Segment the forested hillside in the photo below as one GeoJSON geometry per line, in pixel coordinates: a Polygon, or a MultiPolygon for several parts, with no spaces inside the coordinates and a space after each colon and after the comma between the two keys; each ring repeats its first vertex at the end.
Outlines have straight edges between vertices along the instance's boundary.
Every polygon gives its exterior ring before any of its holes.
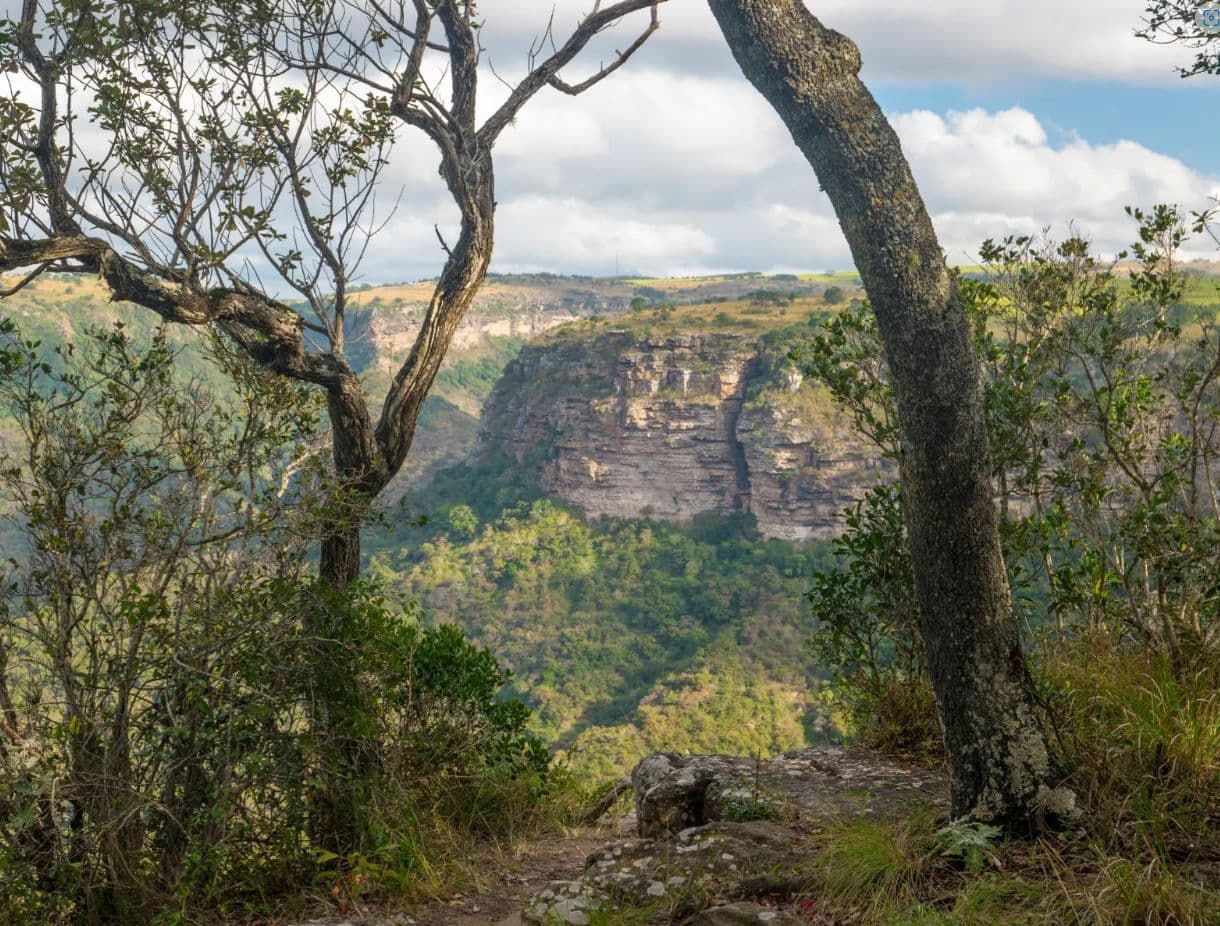
{"type": "MultiPolygon", "coordinates": [[[[826,550],[761,538],[746,518],[707,514],[686,528],[640,520],[585,521],[578,513],[537,497],[497,511],[484,507],[481,515],[463,503],[443,507],[437,520],[377,545],[383,549],[373,554],[371,574],[399,593],[418,599],[432,619],[457,623],[516,671],[513,688],[537,707],[536,728],[569,756],[576,767],[603,777],[627,771],[640,754],[660,748],[767,753],[839,737],[842,733],[821,695],[822,679],[806,643],[810,630],[803,594],[814,566],[826,563],[826,550]]],[[[473,482],[496,480],[488,471],[467,470],[473,482]]]]}
{"type": "MultiPolygon", "coordinates": [[[[468,336],[451,350],[421,419],[415,465],[389,504],[383,523],[366,530],[372,575],[392,594],[420,602],[427,621],[457,623],[516,671],[512,689],[538,708],[533,727],[583,771],[600,778],[623,773],[643,752],[664,747],[763,754],[842,737],[842,722],[828,705],[822,674],[806,642],[811,629],[803,596],[815,566],[827,563],[825,547],[763,539],[750,516],[688,510],[675,525],[628,519],[586,521],[580,512],[544,499],[537,460],[509,460],[498,454],[475,464],[457,462],[477,440],[482,404],[525,341],[519,332],[549,320],[628,310],[615,324],[630,330],[745,337],[745,344],[786,329],[800,331],[835,308],[822,294],[831,287],[852,292],[848,277],[767,280],[756,275],[707,280],[611,282],[528,277],[498,279],[472,313],[468,336]]],[[[6,302],[27,337],[39,339],[50,353],[96,327],[122,322],[137,341],[150,338],[156,327],[149,313],[106,301],[92,282],[43,278],[6,302]]],[[[384,375],[383,355],[404,345],[423,287],[383,287],[359,294],[358,357],[375,394],[384,375]]],[[[197,332],[169,329],[183,371],[224,394],[226,382],[198,349],[197,332]]],[[[561,341],[598,363],[599,339],[610,322],[594,320],[560,335],[561,341]]],[[[558,381],[531,383],[536,393],[555,393],[558,381]]],[[[771,336],[770,352],[782,361],[781,341],[771,336]]]]}

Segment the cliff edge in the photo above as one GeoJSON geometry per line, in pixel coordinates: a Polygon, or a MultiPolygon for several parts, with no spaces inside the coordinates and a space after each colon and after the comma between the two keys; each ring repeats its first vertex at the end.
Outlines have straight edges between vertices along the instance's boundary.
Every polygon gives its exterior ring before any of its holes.
{"type": "Polygon", "coordinates": [[[501,454],[518,465],[535,467],[544,492],[580,508],[588,517],[648,517],[679,522],[706,511],[751,513],[764,536],[800,541],[826,538],[838,533],[838,515],[886,466],[873,449],[854,439],[822,388],[804,381],[780,344],[741,333],[708,333],[656,336],[619,329],[590,334],[578,328],[528,345],[508,367],[484,407],[475,458],[501,454]]]}

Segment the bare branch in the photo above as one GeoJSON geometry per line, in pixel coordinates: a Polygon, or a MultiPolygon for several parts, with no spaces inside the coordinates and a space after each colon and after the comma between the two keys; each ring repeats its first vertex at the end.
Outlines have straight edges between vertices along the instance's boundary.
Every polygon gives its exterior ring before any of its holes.
{"type": "Polygon", "coordinates": [[[24,277],[16,284],[11,287],[4,289],[0,289],[0,298],[6,298],[16,294],[32,282],[50,267],[54,264],[53,260],[42,263],[34,270],[24,277]]]}
{"type": "Polygon", "coordinates": [[[621,67],[645,44],[652,34],[660,28],[658,7],[654,5],[651,11],[651,23],[638,38],[622,52],[616,52],[616,57],[612,63],[603,67],[597,72],[582,82],[573,85],[564,81],[557,75],[550,78],[549,85],[571,96],[579,95],[599,83],[621,67]]]}
{"type": "Polygon", "coordinates": [[[434,232],[442,248],[451,260],[453,256],[453,252],[445,240],[439,228],[439,225],[434,225],[434,232]]]}
{"type": "Polygon", "coordinates": [[[659,26],[658,15],[659,4],[667,0],[624,0],[602,10],[599,2],[590,14],[584,18],[570,37],[560,48],[530,71],[496,112],[487,120],[478,132],[482,145],[490,147],[528,101],[545,86],[551,85],[567,92],[581,92],[615,71],[642,46],[659,26]],[[591,78],[573,87],[557,81],[560,70],[574,59],[594,37],[627,15],[643,9],[651,9],[651,22],[645,33],[617,57],[616,61],[591,78]]]}

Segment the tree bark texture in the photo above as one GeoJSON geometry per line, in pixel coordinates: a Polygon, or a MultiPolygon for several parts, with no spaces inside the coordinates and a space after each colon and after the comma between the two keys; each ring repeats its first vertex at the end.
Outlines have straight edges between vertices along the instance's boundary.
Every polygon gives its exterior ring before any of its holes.
{"type": "Polygon", "coordinates": [[[1023,830],[1070,809],[1071,795],[1053,787],[1057,771],[1032,697],[998,535],[980,370],[964,309],[896,134],[858,75],[861,55],[852,40],[823,26],[799,0],[709,0],[709,5],[745,75],[779,113],[830,198],[879,323],[898,404],[902,442],[901,476],[923,643],[940,714],[951,773],[953,814],[1023,830]]]}

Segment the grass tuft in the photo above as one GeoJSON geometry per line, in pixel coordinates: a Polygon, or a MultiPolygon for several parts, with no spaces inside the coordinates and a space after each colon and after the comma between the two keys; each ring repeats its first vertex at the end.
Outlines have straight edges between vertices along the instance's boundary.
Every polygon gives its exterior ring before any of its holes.
{"type": "Polygon", "coordinates": [[[837,903],[863,907],[873,912],[898,904],[914,902],[936,864],[935,829],[932,813],[923,810],[895,823],[862,818],[845,821],[831,828],[826,835],[826,847],[820,856],[816,878],[822,896],[837,903]]]}
{"type": "Polygon", "coordinates": [[[1107,848],[1130,857],[1184,858],[1220,857],[1220,666],[1201,665],[1176,675],[1165,658],[1130,647],[1118,646],[1103,637],[1084,641],[1043,668],[1062,715],[1064,744],[1073,784],[1089,809],[1087,820],[1091,836],[1107,848]]]}

